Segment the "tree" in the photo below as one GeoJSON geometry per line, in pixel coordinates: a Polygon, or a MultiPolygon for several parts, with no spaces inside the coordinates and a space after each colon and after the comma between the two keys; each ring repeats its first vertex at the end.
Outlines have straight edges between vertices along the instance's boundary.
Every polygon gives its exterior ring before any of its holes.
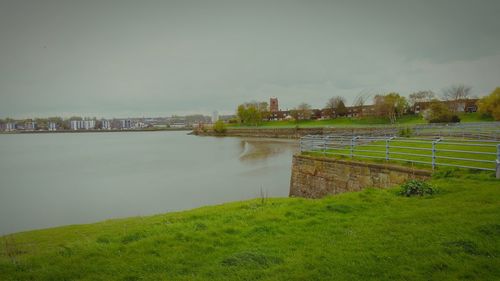
{"type": "Polygon", "coordinates": [[[451,107],[452,112],[454,113],[458,111],[460,103],[461,100],[468,99],[471,94],[471,87],[463,85],[453,85],[443,91],[443,99],[449,102],[451,107]]]}
{"type": "Polygon", "coordinates": [[[379,116],[388,118],[391,123],[395,123],[398,117],[402,116],[406,110],[408,106],[408,104],[405,97],[400,96],[398,93],[391,93],[384,95],[376,95],[374,98],[375,113],[379,116]]]}
{"type": "Polygon", "coordinates": [[[261,123],[263,119],[268,119],[269,115],[268,104],[265,102],[250,102],[239,105],[237,109],[237,116],[240,122],[241,123],[249,125],[253,125],[255,126],[261,123]]]}
{"type": "Polygon", "coordinates": [[[430,90],[425,90],[427,91],[420,91],[413,93],[409,95],[409,102],[411,106],[414,106],[416,103],[421,102],[429,102],[436,97],[434,92],[430,90]]]}
{"type": "Polygon", "coordinates": [[[484,115],[493,117],[495,120],[499,121],[500,119],[500,87],[497,87],[494,91],[487,96],[483,97],[479,102],[479,112],[484,115]]]}
{"type": "Polygon", "coordinates": [[[457,115],[454,114],[446,104],[436,99],[433,99],[428,109],[424,114],[424,118],[430,122],[428,123],[443,123],[456,122],[460,122],[460,120],[457,115]]]}
{"type": "MultiPolygon", "coordinates": [[[[363,114],[363,108],[364,106],[367,102],[371,95],[371,94],[366,93],[362,92],[358,94],[354,100],[353,105],[353,107],[358,107],[361,109],[359,113],[358,113],[362,118],[363,114]]],[[[346,112],[347,114],[347,110],[346,108],[346,112]]]]}
{"type": "Polygon", "coordinates": [[[329,117],[332,118],[336,118],[334,117],[345,115],[346,111],[345,103],[345,99],[344,98],[340,96],[336,96],[329,99],[325,107],[329,117]]]}
{"type": "Polygon", "coordinates": [[[312,111],[310,105],[306,103],[301,103],[297,108],[298,113],[299,111],[299,119],[303,120],[307,120],[311,118],[312,111]]]}
{"type": "Polygon", "coordinates": [[[347,113],[347,107],[345,105],[344,101],[342,100],[338,103],[336,111],[339,116],[345,116],[347,113]]]}

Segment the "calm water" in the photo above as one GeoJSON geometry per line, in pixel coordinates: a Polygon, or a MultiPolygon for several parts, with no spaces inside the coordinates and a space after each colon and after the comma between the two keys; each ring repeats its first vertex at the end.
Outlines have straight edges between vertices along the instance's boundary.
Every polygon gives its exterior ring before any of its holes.
{"type": "Polygon", "coordinates": [[[0,135],[0,235],[20,231],[70,224],[88,223],[111,218],[153,214],[258,197],[262,188],[271,197],[288,196],[291,158],[297,143],[288,141],[255,139],[200,137],[186,135],[186,132],[124,132],[118,133],[48,134],[0,135]]]}

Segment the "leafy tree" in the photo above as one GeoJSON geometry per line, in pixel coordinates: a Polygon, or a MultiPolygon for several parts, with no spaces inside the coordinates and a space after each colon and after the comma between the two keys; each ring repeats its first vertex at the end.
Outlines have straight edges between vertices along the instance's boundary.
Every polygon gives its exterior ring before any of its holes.
{"type": "Polygon", "coordinates": [[[479,102],[479,112],[487,116],[492,116],[495,120],[499,121],[500,119],[500,87],[497,87],[494,91],[487,96],[483,97],[479,102]]]}
{"type": "Polygon", "coordinates": [[[460,120],[456,114],[455,116],[448,106],[444,103],[436,99],[433,99],[429,107],[428,112],[425,113],[424,116],[430,123],[443,123],[456,122],[460,122],[460,120]]]}
{"type": "Polygon", "coordinates": [[[237,111],[237,116],[240,122],[241,123],[249,125],[259,125],[264,119],[268,119],[269,115],[268,104],[265,102],[248,102],[250,103],[245,103],[238,106],[237,111]]]}
{"type": "Polygon", "coordinates": [[[337,109],[336,110],[338,115],[341,116],[345,116],[347,113],[347,108],[344,102],[344,101],[340,100],[337,106],[337,109]]]}
{"type": "Polygon", "coordinates": [[[407,108],[408,104],[406,98],[401,96],[397,93],[391,93],[384,95],[376,95],[374,98],[374,102],[375,110],[376,114],[382,117],[385,117],[389,119],[391,123],[395,123],[399,117],[403,115],[407,108]]]}

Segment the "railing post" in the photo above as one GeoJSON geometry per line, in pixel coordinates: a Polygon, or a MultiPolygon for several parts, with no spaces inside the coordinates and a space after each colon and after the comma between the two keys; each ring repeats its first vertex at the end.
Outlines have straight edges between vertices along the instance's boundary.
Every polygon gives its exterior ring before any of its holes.
{"type": "Polygon", "coordinates": [[[354,155],[354,153],[355,137],[353,136],[351,140],[351,146],[350,155],[352,159],[354,155]]]}
{"type": "Polygon", "coordinates": [[[327,139],[329,137],[324,137],[323,140],[324,140],[323,145],[323,155],[326,156],[327,139]]]}
{"type": "Polygon", "coordinates": [[[388,139],[390,138],[386,139],[386,161],[389,161],[389,143],[390,139],[388,139]]]}
{"type": "Polygon", "coordinates": [[[497,151],[496,168],[496,178],[499,179],[500,179],[500,144],[497,144],[497,151]]]}
{"type": "Polygon", "coordinates": [[[432,168],[434,171],[436,164],[436,141],[433,141],[432,144],[432,168]]]}

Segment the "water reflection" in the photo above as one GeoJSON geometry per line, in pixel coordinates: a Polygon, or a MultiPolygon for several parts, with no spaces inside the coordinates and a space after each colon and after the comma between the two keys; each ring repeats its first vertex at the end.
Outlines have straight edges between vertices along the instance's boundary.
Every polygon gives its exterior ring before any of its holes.
{"type": "Polygon", "coordinates": [[[264,161],[272,157],[274,157],[284,153],[293,153],[298,151],[298,145],[297,141],[291,140],[282,140],[278,139],[274,140],[266,139],[250,138],[246,138],[239,141],[240,151],[239,160],[243,162],[255,162],[264,161]]]}

